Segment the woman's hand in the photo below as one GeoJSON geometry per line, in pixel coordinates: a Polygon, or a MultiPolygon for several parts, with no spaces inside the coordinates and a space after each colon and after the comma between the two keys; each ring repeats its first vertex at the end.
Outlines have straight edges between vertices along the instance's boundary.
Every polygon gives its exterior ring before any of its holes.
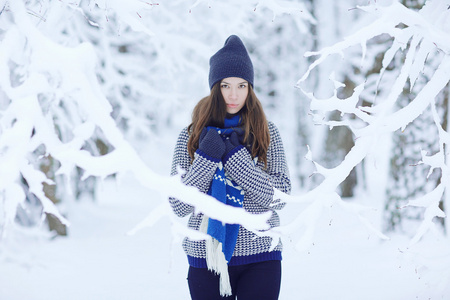
{"type": "Polygon", "coordinates": [[[237,135],[236,131],[233,131],[228,139],[225,140],[225,156],[226,156],[232,152],[240,146],[241,146],[241,142],[240,142],[238,134],[237,135]]]}
{"type": "Polygon", "coordinates": [[[239,128],[234,128],[234,132],[236,133],[240,144],[244,145],[244,141],[245,131],[243,128],[237,127],[239,128]]]}
{"type": "Polygon", "coordinates": [[[246,142],[244,142],[245,132],[245,130],[244,129],[239,127],[240,128],[235,128],[234,130],[236,133],[238,137],[239,143],[245,147],[250,152],[251,152],[252,144],[252,137],[253,136],[249,135],[246,142]]]}
{"type": "Polygon", "coordinates": [[[222,139],[222,138],[215,129],[207,130],[205,127],[200,134],[198,150],[213,158],[220,160],[225,152],[226,148],[225,144],[222,139]]]}

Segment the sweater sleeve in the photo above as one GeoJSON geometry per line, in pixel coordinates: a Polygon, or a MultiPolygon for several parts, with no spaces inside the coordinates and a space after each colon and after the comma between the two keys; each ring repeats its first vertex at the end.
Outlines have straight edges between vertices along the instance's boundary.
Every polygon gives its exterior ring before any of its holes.
{"type": "MultiPolygon", "coordinates": [[[[187,128],[184,128],[179,135],[175,148],[173,156],[171,172],[171,176],[178,174],[178,168],[185,172],[181,177],[184,184],[197,187],[200,191],[206,193],[208,190],[219,161],[206,155],[197,149],[192,162],[188,152],[187,145],[189,138],[187,128]]],[[[169,201],[173,210],[177,216],[182,217],[186,216],[194,211],[194,207],[170,196],[169,201]]]]}
{"type": "Polygon", "coordinates": [[[280,209],[284,207],[284,204],[277,204],[280,199],[273,199],[274,191],[274,187],[286,193],[290,193],[291,185],[283,144],[278,130],[274,124],[269,121],[270,142],[267,154],[267,169],[260,165],[263,163],[254,164],[251,155],[245,147],[238,147],[234,152],[227,156],[225,163],[225,169],[229,174],[244,190],[250,199],[264,207],[272,209],[280,209]]]}

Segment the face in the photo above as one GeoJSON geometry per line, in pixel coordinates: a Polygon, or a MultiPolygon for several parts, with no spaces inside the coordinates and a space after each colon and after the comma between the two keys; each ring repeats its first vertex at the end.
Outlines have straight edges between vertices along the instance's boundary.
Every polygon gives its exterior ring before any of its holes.
{"type": "Polygon", "coordinates": [[[226,104],[228,113],[233,114],[237,113],[241,110],[244,105],[248,95],[249,83],[245,80],[241,78],[235,77],[231,77],[221,80],[220,86],[221,92],[226,104]]]}

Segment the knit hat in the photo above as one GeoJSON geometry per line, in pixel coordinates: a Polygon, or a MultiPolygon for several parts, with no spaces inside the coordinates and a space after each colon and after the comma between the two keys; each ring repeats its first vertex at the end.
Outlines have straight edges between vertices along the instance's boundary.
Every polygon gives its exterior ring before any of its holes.
{"type": "Polygon", "coordinates": [[[253,86],[254,76],[253,66],[250,58],[244,45],[239,37],[235,35],[231,35],[225,42],[224,46],[210,58],[210,65],[209,80],[210,90],[218,82],[225,78],[232,77],[237,77],[245,79],[253,86]]]}

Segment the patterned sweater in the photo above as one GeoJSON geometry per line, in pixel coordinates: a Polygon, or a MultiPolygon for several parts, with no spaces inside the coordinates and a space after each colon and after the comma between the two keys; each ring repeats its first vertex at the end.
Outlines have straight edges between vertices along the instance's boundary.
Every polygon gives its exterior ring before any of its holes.
{"type": "MultiPolygon", "coordinates": [[[[245,192],[243,208],[250,213],[259,214],[271,210],[272,215],[268,222],[272,228],[280,225],[279,215],[275,211],[284,207],[284,203],[279,203],[279,199],[273,199],[274,187],[286,193],[290,193],[291,185],[282,141],[278,130],[273,123],[269,122],[270,143],[267,154],[267,168],[259,161],[255,164],[249,152],[245,147],[241,148],[226,161],[224,167],[230,176],[242,187],[245,192]]],[[[183,184],[197,187],[200,191],[207,193],[218,163],[209,159],[199,151],[195,153],[193,162],[188,153],[187,146],[189,135],[186,127],[179,135],[174,152],[171,175],[177,174],[177,165],[187,172],[182,176],[183,184]]],[[[272,238],[266,236],[258,237],[252,232],[240,226],[235,249],[229,265],[240,265],[269,260],[281,260],[282,244],[280,240],[274,250],[270,252],[272,238]]],[[[206,245],[205,240],[195,241],[186,237],[183,241],[183,248],[188,257],[189,264],[194,267],[206,268],[206,245]]],[[[187,226],[198,231],[203,218],[202,213],[195,213],[194,207],[174,198],[169,198],[170,203],[175,214],[180,217],[191,215],[187,226]]]]}

